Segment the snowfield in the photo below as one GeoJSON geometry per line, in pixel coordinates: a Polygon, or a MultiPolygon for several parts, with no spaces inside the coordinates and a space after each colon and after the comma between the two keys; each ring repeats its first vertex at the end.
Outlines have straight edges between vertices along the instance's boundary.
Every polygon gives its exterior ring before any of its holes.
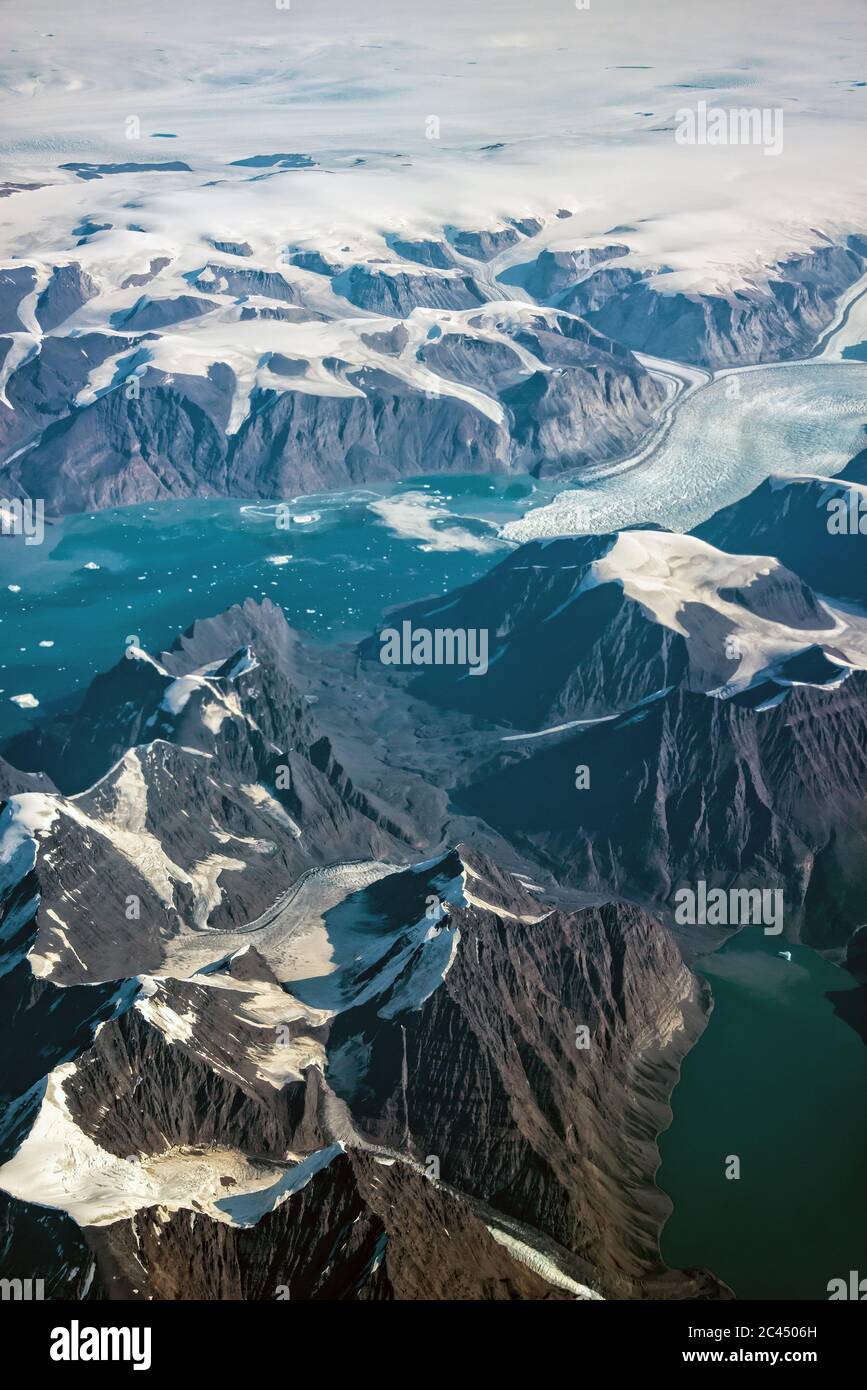
{"type": "MultiPolygon", "coordinates": [[[[361,10],[349,0],[331,6],[328,43],[315,7],[244,13],[230,0],[209,4],[206,27],[196,6],[184,11],[157,0],[131,43],[127,16],[105,0],[91,0],[76,11],[74,29],[51,0],[36,1],[3,17],[8,50],[0,65],[1,153],[16,190],[0,204],[0,259],[32,265],[38,279],[22,307],[0,386],[42,339],[34,308],[54,266],[79,264],[99,293],[64,322],[62,333],[83,333],[121,320],[142,297],[215,299],[218,309],[173,327],[148,348],[145,358],[164,370],[203,375],[216,360],[231,364],[238,382],[229,431],[243,421],[253,386],[272,383],[267,357],[278,348],[303,364],[292,388],[319,394],[350,394],[354,388],[321,364],[329,356],[357,364],[383,361],[359,333],[380,327],[338,294],[327,275],[289,263],[295,252],[316,252],[337,271],[364,263],[381,278],[458,277],[468,269],[503,302],[527,296],[496,278],[542,251],[627,241],[626,267],[668,269],[664,291],[734,289],[761,281],[775,259],[867,226],[867,191],[854,177],[865,111],[852,5],[838,0],[817,10],[803,0],[786,8],[786,20],[743,0],[697,16],[690,0],[669,0],[665,24],[639,0],[577,11],[554,0],[540,0],[530,25],[524,4],[439,6],[437,24],[420,29],[411,8],[386,0],[361,10]],[[701,97],[724,106],[780,107],[786,116],[783,156],[769,162],[758,147],[686,147],[674,141],[675,112],[701,97]],[[448,226],[507,230],[520,219],[537,219],[541,229],[499,250],[487,264],[449,248],[449,269],[437,270],[394,256],[391,240],[441,240],[448,226]],[[250,318],[227,314],[226,277],[253,270],[284,277],[287,299],[324,314],[329,322],[250,318]],[[624,63],[623,33],[632,34],[641,64],[624,63]],[[293,168],[271,154],[289,149],[304,157],[293,168]]],[[[425,373],[409,350],[389,367],[426,390],[425,373]]],[[[95,370],[79,404],[106,386],[116,365],[113,357],[95,370]]],[[[416,342],[447,313],[423,309],[413,316],[416,342]]],[[[250,290],[247,307],[260,310],[268,301],[250,290]]]]}

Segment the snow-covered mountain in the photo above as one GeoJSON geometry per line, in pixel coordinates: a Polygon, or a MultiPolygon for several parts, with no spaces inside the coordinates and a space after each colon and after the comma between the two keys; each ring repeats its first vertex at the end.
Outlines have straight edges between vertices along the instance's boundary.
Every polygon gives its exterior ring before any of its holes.
{"type": "Polygon", "coordinates": [[[193,495],[274,497],[430,471],[557,470],[626,454],[651,424],[667,396],[664,388],[630,353],[574,316],[503,298],[491,267],[466,248],[459,268],[425,268],[387,252],[387,257],[312,268],[307,254],[284,252],[273,269],[257,266],[250,257],[212,250],[205,265],[197,244],[148,260],[147,291],[140,290],[141,275],[119,275],[108,229],[95,237],[90,254],[48,275],[32,270],[32,282],[0,277],[8,323],[0,412],[8,491],[43,498],[49,513],[193,495]]]}
{"type": "MultiPolygon", "coordinates": [[[[440,623],[457,630],[484,629],[488,634],[488,670],[484,680],[467,680],[462,668],[445,665],[414,669],[411,690],[434,704],[470,712],[538,738],[553,726],[612,718],[675,686],[729,696],[778,679],[785,686],[789,663],[811,649],[825,653],[838,681],[847,671],[867,668],[867,624],[862,616],[834,608],[770,555],[730,555],[695,537],[637,530],[606,536],[573,537],[526,543],[446,602],[418,603],[390,612],[384,626],[428,629],[440,623]]],[[[380,661],[382,633],[362,643],[361,653],[372,662],[380,661]]]]}
{"type": "MultiPolygon", "coordinates": [[[[720,1290],[707,1276],[670,1275],[658,1264],[653,1235],[661,1207],[653,1186],[654,1150],[649,1138],[629,1160],[634,1196],[615,1210],[583,1175],[608,1168],[613,1191],[624,1174],[614,1136],[627,1113],[652,1135],[677,1059],[702,1025],[707,999],[658,923],[625,906],[559,914],[533,884],[465,846],[407,865],[413,847],[379,824],[374,805],[338,766],[302,746],[303,720],[294,728],[291,783],[285,790],[249,780],[262,732],[289,715],[269,688],[265,668],[287,644],[274,609],[249,606],[195,629],[159,661],[134,653],[121,709],[130,711],[130,679],[159,677],[235,640],[241,626],[261,636],[211,670],[173,677],[159,707],[170,723],[184,695],[182,727],[161,726],[83,794],[19,791],[7,800],[0,825],[5,996],[4,1046],[29,1063],[9,1077],[2,1127],[3,1269],[14,1269],[32,1247],[34,1202],[55,1249],[46,1273],[54,1292],[76,1291],[71,1251],[83,1236],[91,1269],[85,1295],[164,1297],[316,1297],[597,1297],[599,1287],[636,1296],[720,1290]],[[551,1070],[550,1057],[566,1053],[579,1018],[599,1039],[596,1058],[551,1070]],[[638,1111],[628,1081],[637,1047],[660,1055],[638,1111]],[[467,1129],[461,1099],[471,1077],[488,1076],[488,1100],[467,1129]],[[555,1162],[557,1130],[580,1113],[601,1135],[588,1147],[578,1130],[555,1162]],[[438,1273],[424,1296],[414,1272],[430,1257],[438,1273]],[[512,1003],[506,1027],[496,1005],[506,971],[512,1003]],[[219,719],[209,713],[221,694],[238,707],[219,719]],[[501,1155],[494,1167],[479,1163],[482,1147],[501,1155]],[[556,987],[562,1000],[553,1012],[542,1005],[556,987]]],[[[82,706],[82,734],[102,728],[108,757],[119,726],[105,719],[107,683],[119,694],[120,670],[97,682],[82,706]]],[[[31,744],[73,776],[60,728],[31,744]]],[[[138,737],[159,691],[147,685],[134,724],[138,737]]]]}
{"type": "MultiPolygon", "coordinates": [[[[378,633],[357,653],[303,645],[267,600],[198,623],[159,656],[136,648],[90,687],[79,707],[48,718],[4,748],[7,800],[0,816],[5,1051],[18,1059],[6,1083],[1,1174],[4,1269],[17,1270],[36,1240],[51,1242],[51,1288],[80,1294],[83,1263],[91,1296],[298,1298],[455,1297],[726,1296],[707,1273],[663,1270],[655,1241],[666,1206],[654,1184],[656,1139],[681,1059],[705,1024],[709,994],[685,963],[724,933],[701,925],[672,935],[672,887],[681,882],[780,887],[784,934],[846,959],[857,975],[864,892],[865,621],[768,555],[728,553],[699,538],[633,531],[526,545],[438,605],[445,622],[491,627],[491,662],[484,682],[461,681],[451,668],[413,678],[376,661],[378,633]],[[424,1292],[417,1273],[431,1259],[437,1271],[424,1292]],[[580,1027],[594,1040],[586,1056],[575,1045],[580,1027]],[[477,709],[471,687],[485,684],[489,698],[477,709]]],[[[774,515],[763,532],[750,498],[743,511],[753,541],[774,535],[774,515]]],[[[413,605],[387,621],[436,622],[431,605],[413,605]]]]}
{"type": "Polygon", "coordinates": [[[629,247],[616,242],[593,248],[573,237],[569,253],[556,253],[557,276],[538,270],[553,253],[543,249],[529,266],[508,268],[516,253],[533,254],[533,242],[567,223],[554,217],[526,229],[445,230],[425,251],[443,265],[417,264],[418,245],[381,233],[382,255],[283,250],[263,257],[232,241],[136,246],[142,235],[102,223],[63,265],[12,266],[0,279],[4,323],[0,435],[7,492],[42,498],[49,514],[184,496],[278,497],[428,472],[564,471],[629,455],[669,400],[665,380],[634,356],[631,348],[705,364],[782,359],[803,354],[832,316],[838,296],[865,272],[859,238],[769,267],[763,282],[736,299],[666,294],[662,268],[625,284],[609,281],[605,296],[595,286],[614,254],[618,275],[630,260],[629,247]]]}
{"type": "Polygon", "coordinates": [[[867,584],[860,543],[867,530],[867,456],[863,451],[833,478],[815,474],[770,477],[751,494],[714,515],[696,529],[695,535],[738,554],[758,543],[802,575],[820,593],[863,607],[867,601],[867,584]]]}
{"type": "Polygon", "coordinates": [[[803,357],[832,320],[838,300],[864,273],[866,209],[846,176],[857,120],[855,83],[819,81],[818,54],[840,58],[810,6],[797,6],[811,40],[809,64],[744,0],[712,72],[696,72],[689,43],[661,34],[637,0],[627,0],[628,24],[654,61],[621,63],[622,22],[609,13],[569,12],[547,0],[539,33],[529,33],[521,10],[450,14],[422,37],[390,0],[362,18],[346,3],[327,43],[309,13],[242,16],[225,0],[210,8],[207,27],[157,1],[154,28],[131,37],[101,0],[84,5],[75,34],[50,23],[51,0],[8,18],[15,46],[0,71],[0,104],[11,130],[0,236],[0,472],[4,495],[42,497],[49,515],[186,496],[278,497],[436,471],[568,471],[630,455],[666,406],[670,383],[634,352],[712,367],[803,357]],[[674,139],[677,113],[698,91],[723,105],[782,111],[787,122],[784,158],[769,160],[760,144],[690,148],[674,139]],[[232,121],[223,120],[226,92],[232,92],[232,121]],[[411,93],[398,73],[415,71],[411,93]],[[763,196],[772,174],[777,198],[763,196]]]}
{"type": "MultiPolygon", "coordinates": [[[[728,1299],[732,1290],[709,1269],[666,1267],[659,1241],[671,1204],[656,1182],[673,1089],[715,1003],[696,962],[746,921],[701,917],[687,929],[673,908],[684,884],[774,907],[773,936],[845,966],[860,987],[831,997],[842,1019],[866,1036],[867,598],[859,538],[867,504],[865,455],[831,478],[836,443],[796,476],[741,458],[765,367],[797,382],[813,365],[855,381],[841,413],[857,432],[867,263],[867,195],[852,174],[863,139],[863,61],[852,0],[696,7],[693,0],[582,5],[442,2],[433,17],[401,2],[201,6],[27,3],[5,12],[0,77],[0,511],[5,545],[20,497],[44,503],[52,540],[2,592],[25,616],[51,588],[59,625],[80,591],[51,586],[72,528],[96,510],[185,499],[283,499],[442,474],[521,475],[534,510],[482,523],[422,491],[362,503],[400,539],[384,554],[391,609],[357,623],[370,536],[343,543],[341,504],[294,518],[322,539],[322,554],[265,556],[268,590],[240,560],[244,583],[162,651],[129,636],[122,658],[78,689],[9,684],[19,722],[0,753],[0,1276],[42,1279],[49,1299],[472,1300],[728,1299]],[[301,557],[355,623],[351,642],[301,636],[269,598],[301,557]],[[386,632],[484,634],[484,666],[383,661],[386,632]],[[467,545],[473,582],[402,586],[420,543],[448,563],[467,545]],[[682,140],[683,120],[711,106],[752,138],[682,140]],[[671,444],[696,401],[712,402],[682,449],[671,444]],[[638,471],[670,445],[675,465],[638,471]]],[[[801,460],[830,404],[798,389],[775,395],[762,420],[801,460]]],[[[135,627],[118,570],[103,555],[79,561],[107,596],[99,618],[135,627]]],[[[59,634],[47,627],[32,636],[62,676],[59,634]]]]}

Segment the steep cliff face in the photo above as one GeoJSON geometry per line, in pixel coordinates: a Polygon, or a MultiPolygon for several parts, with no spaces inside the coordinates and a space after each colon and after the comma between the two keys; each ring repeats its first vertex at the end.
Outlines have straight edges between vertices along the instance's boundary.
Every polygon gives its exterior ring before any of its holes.
{"type": "MultiPolygon", "coordinates": [[[[449,624],[488,629],[491,644],[485,680],[460,680],[457,667],[390,672],[373,637],[362,652],[305,650],[273,604],[246,604],[195,626],[157,658],[136,649],[91,686],[78,711],[43,721],[5,751],[1,847],[4,1028],[22,1062],[4,1099],[0,1190],[6,1192],[4,1267],[19,1271],[40,1228],[53,1241],[52,1288],[75,1287],[76,1223],[93,1254],[89,1296],[386,1298],[725,1297],[728,1291],[703,1271],[665,1271],[655,1242],[668,1205],[654,1186],[657,1142],[679,1066],[707,1019],[708,994],[683,961],[725,937],[726,924],[671,929],[674,891],[683,884],[781,892],[780,932],[863,966],[865,820],[858,789],[867,775],[867,624],[849,604],[839,608],[769,554],[727,553],[699,538],[640,531],[527,545],[448,600],[449,624]],[[33,1203],[53,1213],[34,1228],[33,1203]]],[[[436,623],[441,599],[390,616],[424,628],[436,623]]],[[[858,1026],[851,999],[837,1005],[858,1026]]]]}
{"type": "MultiPolygon", "coordinates": [[[[396,873],[340,906],[329,929],[338,977],[279,984],[268,962],[268,938],[189,978],[131,981],[116,1016],[104,1021],[73,1062],[60,1063],[27,1100],[0,1182],[18,1201],[9,1208],[8,1268],[21,1261],[28,1199],[35,1194],[56,1213],[55,1236],[65,1231],[63,1212],[77,1221],[95,1257],[91,1296],[199,1298],[582,1298],[605,1294],[634,1297],[721,1296],[726,1291],[704,1274],[664,1272],[655,1254],[655,1234],[666,1207],[653,1185],[654,1143],[680,1059],[702,1027],[708,1001],[662,928],[636,910],[614,905],[571,915],[549,910],[528,884],[463,848],[436,864],[396,873]],[[304,1001],[319,990],[332,1000],[321,1010],[304,1001]]],[[[61,1287],[66,1266],[54,1256],[51,1278],[61,1287]]]]}
{"type": "Polygon", "coordinates": [[[125,339],[113,334],[94,332],[72,337],[48,335],[43,339],[39,353],[28,358],[12,373],[6,387],[6,401],[0,401],[0,447],[8,451],[47,430],[51,424],[68,416],[71,403],[86,386],[90,373],[125,348],[133,348],[133,338],[125,339]]]}
{"type": "Polygon", "coordinates": [[[157,661],[138,652],[96,683],[67,726],[45,726],[32,745],[73,777],[64,750],[80,741],[85,764],[109,760],[128,733],[154,732],[83,795],[17,791],[6,805],[2,853],[9,870],[4,906],[10,922],[7,1031],[18,1053],[33,1060],[14,1080],[4,1115],[5,1269],[22,1269],[36,1234],[29,1211],[34,1199],[50,1210],[51,1289],[74,1290],[75,1221],[93,1252],[85,1291],[90,1297],[516,1298],[719,1295],[726,1292],[705,1275],[667,1275],[655,1255],[654,1236],[665,1209],[653,1186],[656,1135],[680,1058],[702,1027],[707,1001],[662,927],[634,909],[615,904],[574,914],[552,910],[530,883],[466,848],[398,872],[382,863],[342,881],[328,869],[271,900],[304,859],[333,855],[334,837],[374,815],[315,730],[287,675],[298,656],[277,610],[251,605],[195,627],[157,661]],[[285,808],[238,794],[260,773],[260,751],[289,728],[320,782],[314,806],[285,808]],[[233,644],[256,629],[260,649],[233,644]],[[234,875],[226,897],[217,891],[221,873],[234,875]],[[128,921],[130,895],[146,909],[128,921]],[[252,922],[257,895],[270,904],[252,922]]]}
{"type": "Polygon", "coordinates": [[[440,239],[420,238],[407,239],[393,235],[387,235],[386,240],[390,248],[403,259],[414,263],[439,269],[449,269],[454,267],[454,259],[445,241],[440,239]]]}
{"type": "Polygon", "coordinates": [[[867,526],[867,473],[853,461],[844,472],[832,478],[817,475],[769,477],[745,498],[719,511],[696,529],[694,534],[725,550],[736,553],[760,551],[778,556],[788,567],[798,572],[820,593],[862,604],[867,596],[867,584],[862,549],[867,526]]]}
{"type": "Polygon", "coordinates": [[[70,1217],[39,1205],[17,1201],[0,1192],[0,1277],[11,1280],[31,1281],[31,1297],[38,1298],[37,1289],[41,1280],[41,1295],[44,1299],[77,1301],[103,1298],[102,1282],[97,1276],[96,1261],[82,1231],[70,1217]]]}
{"type": "MultiPolygon", "coordinates": [[[[588,537],[520,548],[476,582],[459,591],[446,615],[450,629],[482,629],[488,633],[488,669],[482,679],[462,680],[464,669],[453,666],[408,667],[412,692],[429,703],[473,713],[483,719],[530,731],[574,719],[607,717],[686,677],[688,661],[684,636],[661,627],[616,584],[594,584],[592,569],[613,545],[612,537],[588,537]]],[[[387,627],[399,629],[408,620],[416,630],[434,626],[440,600],[409,605],[388,615],[387,627]]],[[[361,654],[372,663],[379,663],[382,644],[380,633],[362,643],[361,654]]]]}
{"type": "Polygon", "coordinates": [[[708,999],[661,926],[635,909],[613,904],[579,913],[561,913],[507,891],[508,907],[498,904],[508,879],[480,855],[465,854],[465,905],[448,909],[448,929],[458,937],[454,961],[441,987],[416,1011],[395,1014],[372,1005],[345,1011],[335,1022],[329,1040],[329,1079],[350,1108],[362,1136],[424,1162],[436,1158],[444,1182],[490,1204],[503,1214],[528,1223],[575,1254],[613,1296],[639,1296],[667,1284],[674,1296],[687,1296],[690,1278],[665,1280],[656,1253],[656,1231],[667,1207],[652,1183],[657,1162],[654,1141],[680,1060],[702,1028],[708,999]],[[353,1059],[364,1057],[367,1064],[354,1072],[353,1059]]]}
{"type": "Polygon", "coordinates": [[[489,229],[461,229],[448,225],[445,230],[448,241],[460,255],[482,262],[490,262],[502,252],[520,242],[520,231],[514,226],[489,229]]]}
{"type": "Polygon", "coordinates": [[[621,243],[614,243],[608,246],[583,248],[575,251],[560,251],[544,250],[531,262],[510,267],[498,277],[502,283],[519,285],[540,302],[559,303],[563,292],[582,280],[588,271],[605,262],[628,254],[629,247],[621,243]]]}
{"type": "Polygon", "coordinates": [[[502,471],[508,468],[508,438],[501,426],[469,403],[447,394],[427,398],[387,372],[357,382],[357,390],[351,395],[315,395],[300,391],[262,394],[233,444],[229,461],[227,495],[272,497],[421,474],[428,460],[438,460],[440,472],[502,471]]]}
{"type": "Polygon", "coordinates": [[[779,262],[766,277],[743,289],[728,293],[702,294],[667,290],[665,271],[626,278],[628,269],[596,271],[565,292],[564,305],[631,349],[711,368],[796,358],[809,354],[817,337],[832,320],[836,298],[864,273],[864,239],[852,237],[846,246],[821,246],[808,253],[779,262]]]}
{"type": "Polygon", "coordinates": [[[35,308],[35,316],[43,332],[49,333],[91,299],[98,295],[100,289],[78,263],[54,267],[48,281],[38,298],[35,308]]]}
{"type": "Polygon", "coordinates": [[[394,266],[384,269],[374,266],[356,265],[336,276],[333,281],[334,291],[362,309],[403,318],[419,307],[452,310],[470,309],[484,302],[488,297],[472,277],[455,270],[419,272],[394,266]]]}
{"type": "Polygon", "coordinates": [[[57,789],[44,772],[27,773],[13,766],[4,759],[0,757],[0,804],[12,795],[27,791],[47,791],[52,792],[57,789]]]}
{"type": "Polygon", "coordinates": [[[663,399],[661,386],[645,372],[602,356],[589,367],[536,372],[527,380],[504,391],[502,399],[511,416],[515,457],[529,471],[548,475],[572,467],[603,461],[613,454],[626,453],[642,432],[650,427],[663,399]]]}
{"type": "Polygon", "coordinates": [[[796,687],[783,699],[779,686],[756,692],[764,707],[677,690],[624,717],[561,738],[542,750],[504,760],[473,778],[457,795],[458,802],[573,883],[660,904],[670,903],[674,888],[703,879],[712,884],[781,888],[785,895],[785,932],[820,947],[843,946],[867,910],[863,873],[864,813],[860,787],[867,772],[867,678],[858,671],[836,688],[796,687]],[[574,769],[589,767],[588,785],[577,793],[574,769]]]}
{"type": "MultiPolygon", "coordinates": [[[[446,228],[442,239],[383,237],[389,256],[352,262],[290,247],[279,266],[256,264],[250,244],[211,238],[217,256],[191,267],[186,256],[153,255],[146,269],[115,284],[113,264],[101,265],[96,279],[74,263],[53,269],[35,305],[37,333],[29,316],[36,271],[15,266],[2,276],[6,331],[14,333],[0,391],[0,442],[11,492],[43,498],[50,514],[196,495],[272,496],[403,476],[423,471],[562,470],[621,455],[645,433],[664,401],[664,389],[629,352],[570,313],[540,311],[495,278],[501,259],[543,227],[532,217],[489,230],[446,228]],[[301,333],[292,360],[296,384],[270,364],[278,358],[268,325],[276,318],[301,326],[329,325],[327,333],[301,333]],[[86,324],[77,312],[88,303],[86,324]],[[473,365],[490,363],[480,376],[473,365]]],[[[559,285],[581,274],[579,257],[555,252],[530,277],[559,285]]],[[[625,251],[616,246],[591,250],[590,263],[625,251]]],[[[84,241],[113,225],[86,223],[84,241]]]]}
{"type": "MultiPolygon", "coordinates": [[[[524,545],[456,594],[446,610],[428,600],[391,611],[387,628],[433,629],[440,611],[447,612],[449,629],[487,633],[487,668],[482,679],[465,679],[465,668],[452,664],[404,667],[413,694],[435,705],[476,715],[490,723],[504,723],[537,735],[569,721],[586,722],[615,716],[675,686],[708,692],[732,693],[779,676],[784,683],[800,677],[786,670],[786,662],[815,647],[837,661],[836,676],[851,666],[867,667],[867,625],[834,612],[795,574],[766,553],[732,556],[700,539],[640,530],[617,535],[569,537],[524,545]]],[[[382,632],[359,646],[365,660],[380,662],[382,632]]]]}
{"type": "Polygon", "coordinates": [[[169,386],[163,374],[147,370],[139,383],[139,398],[125,394],[126,372],[111,390],[73,412],[54,406],[57,418],[44,432],[36,435],[31,449],[8,463],[9,486],[45,500],[46,510],[54,514],[79,511],[90,505],[100,508],[193,495],[220,495],[225,474],[225,433],[231,401],[232,372],[217,363],[206,377],[178,378],[169,386]]]}
{"type": "MultiPolygon", "coordinates": [[[[821,597],[797,574],[768,553],[777,533],[765,524],[761,490],[700,529],[740,554],[724,552],[697,538],[636,531],[610,537],[563,538],[524,546],[454,595],[448,607],[424,602],[391,612],[388,626],[425,631],[447,621],[450,629],[487,632],[485,677],[467,680],[461,665],[382,667],[380,634],[361,645],[365,671],[394,711],[387,722],[397,758],[425,776],[399,712],[408,693],[419,701],[414,720],[427,719],[426,761],[451,790],[451,811],[466,816],[465,825],[492,827],[546,881],[651,905],[671,916],[676,889],[702,881],[727,888],[780,890],[786,934],[839,954],[862,923],[867,906],[861,862],[867,828],[858,790],[865,775],[867,630],[860,608],[821,597]]],[[[813,575],[818,552],[826,565],[817,581],[826,595],[848,589],[857,538],[828,536],[827,549],[794,541],[784,556],[813,575]]],[[[801,481],[783,485],[800,498],[801,481]]],[[[389,760],[389,740],[378,745],[389,760]]]]}
{"type": "Polygon", "coordinates": [[[19,762],[51,766],[68,796],[41,789],[12,796],[2,814],[3,856],[22,865],[4,886],[15,895],[24,871],[35,867],[40,897],[32,959],[41,973],[66,983],[109,979],[159,969],[167,941],[179,935],[246,925],[277,906],[303,869],[341,859],[374,859],[404,855],[411,832],[354,784],[280,666],[280,637],[289,638],[281,611],[252,605],[212,625],[199,624],[186,640],[195,652],[220,640],[225,651],[232,633],[263,633],[263,661],[249,645],[199,667],[182,646],[166,657],[172,669],[134,647],[112,672],[94,682],[78,713],[26,735],[11,751],[19,762]]]}
{"type": "MultiPolygon", "coordinates": [[[[90,1045],[97,1028],[127,1008],[139,990],[137,984],[116,979],[92,986],[74,986],[63,989],[34,975],[25,954],[36,935],[31,921],[20,951],[14,949],[4,930],[0,966],[0,1041],[5,1059],[0,1095],[4,1107],[30,1094],[33,1105],[38,1100],[34,1092],[48,1072],[65,1063],[90,1045]]],[[[20,1116],[4,1117],[0,1125],[0,1145],[5,1162],[28,1129],[29,1119],[19,1128],[20,1116]]]]}
{"type": "Polygon", "coordinates": [[[560,1300],[592,1295],[564,1275],[560,1285],[537,1273],[497,1240],[474,1209],[400,1160],[370,1155],[357,1149],[338,1154],[291,1199],[251,1228],[237,1229],[196,1214],[144,1211],[131,1221],[85,1231],[108,1297],[198,1298],[307,1301],[432,1300],[560,1300]]]}
{"type": "Polygon", "coordinates": [[[181,295],[173,298],[157,299],[144,295],[129,309],[112,316],[112,326],[130,331],[144,332],[169,328],[208,313],[217,306],[214,301],[189,295],[181,295]]]}
{"type": "MultiPolygon", "coordinates": [[[[666,387],[635,355],[636,351],[709,367],[789,359],[809,353],[833,316],[837,300],[864,272],[866,242],[856,235],[837,245],[823,242],[762,269],[739,287],[712,292],[685,290],[666,267],[637,260],[626,241],[544,246],[531,258],[545,219],[512,216],[501,227],[442,227],[442,235],[414,236],[384,231],[380,250],[291,245],[277,252],[214,234],[131,263],[127,247],[120,262],[109,253],[121,229],[111,222],[82,221],[87,260],[37,267],[14,265],[0,272],[0,335],[0,408],[0,461],[10,494],[43,498],[49,515],[191,496],[275,497],[431,472],[568,472],[631,454],[666,405],[666,387]],[[274,330],[277,324],[291,326],[290,347],[274,330]]],[[[271,178],[293,166],[276,165],[251,178],[271,178]]],[[[79,177],[100,178],[102,168],[79,169],[79,177]]]]}
{"type": "MultiPolygon", "coordinates": [[[[147,365],[160,348],[159,334],[176,310],[184,318],[207,313],[215,304],[189,296],[136,302],[114,326],[127,336],[88,333],[82,340],[45,338],[41,353],[11,373],[8,384],[9,410],[0,404],[0,425],[10,491],[43,498],[49,514],[190,496],[274,497],[437,471],[554,471],[620,454],[643,435],[664,401],[664,389],[628,352],[565,313],[546,318],[522,305],[504,307],[502,321],[466,312],[449,315],[449,332],[427,339],[420,321],[398,339],[393,330],[371,333],[357,320],[350,337],[357,339],[356,362],[293,356],[291,375],[279,366],[279,354],[256,354],[255,378],[239,413],[234,406],[242,391],[238,373],[253,371],[253,364],[214,360],[200,376],[147,365]],[[114,372],[95,392],[85,389],[92,375],[113,366],[114,372]]],[[[265,313],[260,307],[244,304],[239,313],[265,313]]]]}
{"type": "Polygon", "coordinates": [[[323,1137],[304,1107],[316,1095],[313,1077],[307,1085],[303,1070],[322,1057],[327,1021],[322,1014],[305,1010],[282,992],[276,981],[257,989],[232,988],[231,977],[215,975],[189,981],[145,981],[132,1008],[100,1029],[91,1047],[79,1057],[62,1082],[64,1102],[73,1123],[106,1154],[131,1160],[196,1150],[232,1150],[278,1163],[289,1150],[314,1148],[323,1137]],[[287,1042],[281,1045],[279,1028],[287,1029],[287,1042]]]}

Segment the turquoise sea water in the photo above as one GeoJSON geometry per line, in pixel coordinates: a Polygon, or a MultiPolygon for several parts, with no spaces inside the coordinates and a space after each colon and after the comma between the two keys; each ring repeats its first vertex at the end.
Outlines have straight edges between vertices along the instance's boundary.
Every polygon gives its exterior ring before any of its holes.
{"type": "Polygon", "coordinates": [[[146,649],[160,650],[195,619],[212,615],[248,597],[268,597],[283,606],[290,624],[326,641],[368,633],[385,608],[444,591],[475,578],[509,550],[497,537],[497,525],[522,513],[531,498],[545,501],[551,490],[529,478],[461,477],[415,480],[382,494],[367,489],[306,498],[287,507],[288,526],[279,527],[274,504],[195,500],[140,506],[69,518],[47,528],[43,545],[26,546],[21,538],[0,538],[0,739],[44,714],[52,702],[84,688],[91,678],[123,656],[125,638],[133,634],[146,649]],[[40,706],[21,710],[10,697],[30,693],[40,706]]]}

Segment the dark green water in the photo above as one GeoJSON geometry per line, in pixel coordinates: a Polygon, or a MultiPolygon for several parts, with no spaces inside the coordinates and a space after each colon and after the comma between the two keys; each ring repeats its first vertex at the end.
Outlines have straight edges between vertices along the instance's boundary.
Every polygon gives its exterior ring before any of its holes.
{"type": "Polygon", "coordinates": [[[826,1299],[828,1282],[855,1269],[867,1276],[867,1048],[854,1031],[836,1017],[826,994],[851,990],[851,976],[810,950],[747,929],[698,967],[710,981],[716,1003],[707,1029],[686,1060],[673,1097],[673,1124],[660,1140],[662,1164],[657,1181],[675,1204],[662,1234],[662,1256],[671,1267],[702,1266],[720,1276],[741,1298],[826,1299]],[[740,1156],[741,1179],[725,1179],[726,1156],[740,1156]],[[781,948],[792,951],[791,963],[776,955],[781,948]]]}

